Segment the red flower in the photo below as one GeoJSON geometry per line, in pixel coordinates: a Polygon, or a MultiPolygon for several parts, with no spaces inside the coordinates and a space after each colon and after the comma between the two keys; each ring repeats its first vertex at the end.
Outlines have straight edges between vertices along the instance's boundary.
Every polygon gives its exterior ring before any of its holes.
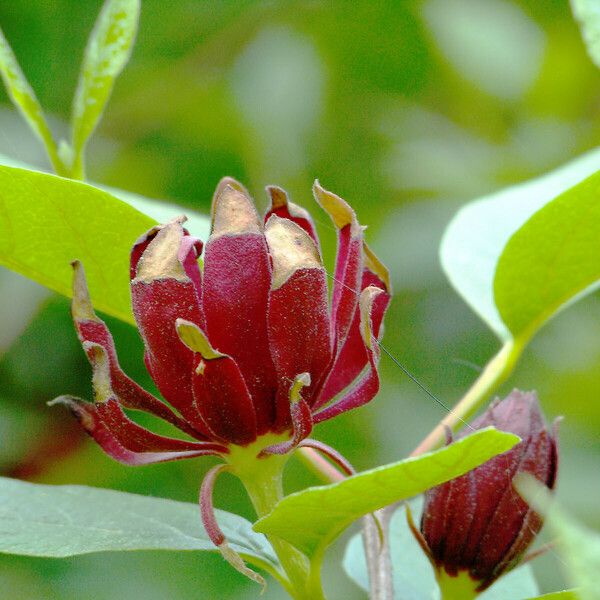
{"type": "MultiPolygon", "coordinates": [[[[556,430],[549,431],[545,425],[536,394],[514,390],[505,400],[494,402],[483,415],[472,423],[473,430],[490,426],[519,435],[522,441],[510,450],[492,459],[466,474],[426,492],[421,526],[422,540],[441,580],[467,573],[473,583],[474,591],[479,592],[490,586],[497,578],[517,565],[543,525],[542,518],[527,505],[513,488],[512,481],[518,472],[530,473],[550,489],[554,489],[558,463],[556,430]]],[[[470,429],[462,431],[461,436],[468,434],[470,429]]]]}
{"type": "MultiPolygon", "coordinates": [[[[363,230],[349,204],[315,183],[315,198],[331,217],[339,234],[331,307],[328,303],[327,274],[322,263],[318,239],[309,213],[289,202],[283,189],[268,187],[272,205],[262,223],[248,194],[240,184],[226,177],[218,186],[212,208],[212,231],[204,249],[203,270],[197,264],[204,245],[183,228],[184,217],[151,229],[132,248],[130,271],[133,312],[145,346],[145,364],[167,404],[142,389],[120,369],[111,333],[93,311],[82,266],[76,261],[72,310],[78,335],[93,368],[94,403],[64,395],[55,401],[69,406],[83,426],[109,456],[130,466],[214,454],[233,461],[232,449],[249,447],[254,458],[286,453],[300,444],[315,447],[348,471],[352,468],[332,449],[316,441],[307,440],[314,424],[369,402],[379,389],[377,339],[390,296],[387,272],[363,241],[363,230]],[[157,435],[133,422],[122,409],[143,410],[164,419],[187,435],[187,440],[157,435]]],[[[216,475],[227,466],[223,465],[210,471],[201,490],[202,518],[214,542],[221,547],[224,540],[212,513],[211,491],[216,475]]]]}

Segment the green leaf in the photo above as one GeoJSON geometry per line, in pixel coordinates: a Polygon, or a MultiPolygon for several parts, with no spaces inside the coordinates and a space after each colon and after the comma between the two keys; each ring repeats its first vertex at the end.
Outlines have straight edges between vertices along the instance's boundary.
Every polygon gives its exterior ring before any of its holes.
{"type": "Polygon", "coordinates": [[[579,23],[582,31],[582,35],[589,55],[596,66],[600,67],[600,5],[597,0],[571,0],[571,5],[574,16],[579,23]]]}
{"type": "Polygon", "coordinates": [[[129,60],[138,25],[140,10],[140,0],[106,0],[90,36],[85,53],[73,106],[73,137],[72,144],[73,174],[79,178],[82,173],[83,154],[86,142],[96,128],[113,88],[115,80],[129,60]]]}
{"type": "Polygon", "coordinates": [[[494,289],[494,280],[499,260],[510,239],[528,220],[535,213],[556,197],[573,187],[600,169],[600,148],[583,156],[539,178],[514,186],[471,203],[462,208],[453,219],[446,230],[440,248],[441,263],[451,283],[473,309],[504,342],[510,340],[514,334],[504,321],[497,307],[494,289]]]}
{"type": "Polygon", "coordinates": [[[109,194],[90,185],[30,170],[0,166],[0,264],[20,273],[51,289],[67,296],[71,295],[72,270],[69,263],[75,259],[81,260],[85,266],[93,301],[97,309],[126,321],[133,322],[130,306],[128,286],[129,251],[135,240],[145,231],[154,225],[155,221],[109,194]]]}
{"type": "MultiPolygon", "coordinates": [[[[432,600],[438,600],[440,596],[432,566],[408,528],[404,505],[395,512],[390,523],[389,538],[395,600],[421,600],[425,598],[432,600]]],[[[515,600],[521,600],[539,592],[531,567],[525,565],[510,572],[502,577],[488,589],[478,596],[478,600],[504,600],[508,598],[515,600]]],[[[343,565],[347,575],[360,587],[368,591],[368,577],[361,535],[357,534],[351,539],[346,548],[343,565]]],[[[410,503],[415,522],[419,522],[422,506],[422,497],[410,503]]]]}
{"type": "Polygon", "coordinates": [[[566,590],[554,592],[531,598],[526,599],[528,600],[580,600],[579,590],[574,589],[566,590]]]}
{"type": "Polygon", "coordinates": [[[487,428],[476,432],[440,450],[367,471],[330,485],[310,488],[286,497],[269,514],[257,521],[254,527],[256,531],[279,536],[310,556],[320,556],[328,545],[347,527],[358,518],[397,501],[414,496],[434,486],[463,474],[498,454],[506,451],[518,442],[518,437],[492,428],[487,428]]]}
{"type": "MultiPolygon", "coordinates": [[[[201,523],[198,505],[104,489],[73,485],[56,486],[36,484],[0,477],[0,552],[14,554],[45,557],[64,557],[104,551],[159,550],[191,550],[218,551],[209,539],[201,523]]],[[[232,548],[253,564],[271,570],[277,567],[277,559],[265,536],[255,533],[248,521],[237,515],[218,510],[215,515],[232,548]]]]}
{"type": "MultiPolygon", "coordinates": [[[[129,252],[135,240],[154,224],[169,220],[182,212],[181,207],[147,199],[127,192],[112,190],[114,195],[91,185],[23,168],[0,166],[0,264],[70,298],[72,274],[70,262],[75,259],[83,261],[95,308],[130,323],[134,323],[130,306],[129,283],[129,252]]],[[[186,210],[191,216],[189,223],[190,231],[204,239],[208,230],[208,218],[186,210]]]]}
{"type": "Polygon", "coordinates": [[[494,284],[495,301],[503,321],[515,338],[529,339],[543,323],[583,294],[597,288],[600,283],[600,203],[598,199],[600,191],[600,171],[572,187],[537,211],[510,239],[498,261],[494,284]]]}
{"type": "Polygon", "coordinates": [[[547,524],[558,534],[557,547],[573,584],[577,585],[577,596],[582,600],[597,600],[600,596],[600,534],[585,527],[564,511],[553,498],[552,494],[532,476],[522,473],[515,480],[515,486],[519,492],[534,509],[545,517],[547,524]]]}
{"type": "Polygon", "coordinates": [[[64,169],[57,153],[57,149],[51,132],[46,121],[43,111],[34,92],[23,73],[13,52],[1,29],[0,30],[0,73],[9,96],[13,103],[20,112],[31,129],[44,144],[55,169],[59,173],[63,174],[64,169]]]}

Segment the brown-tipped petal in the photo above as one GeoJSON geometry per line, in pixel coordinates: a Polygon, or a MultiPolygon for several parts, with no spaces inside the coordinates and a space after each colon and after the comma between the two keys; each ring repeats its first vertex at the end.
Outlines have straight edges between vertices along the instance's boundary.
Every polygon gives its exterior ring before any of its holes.
{"type": "Polygon", "coordinates": [[[314,439],[304,439],[297,447],[305,447],[314,449],[325,456],[338,466],[346,475],[351,476],[355,474],[356,472],[354,468],[348,460],[340,453],[329,445],[314,439]]]}
{"type": "Polygon", "coordinates": [[[281,218],[285,218],[291,220],[303,229],[313,240],[320,254],[320,246],[313,220],[309,213],[303,208],[289,201],[287,194],[281,187],[271,185],[266,187],[266,191],[271,201],[271,205],[264,219],[265,224],[273,214],[281,218]]]}
{"type": "Polygon", "coordinates": [[[247,567],[240,555],[231,548],[228,544],[226,538],[217,521],[215,514],[213,502],[213,493],[216,480],[221,473],[229,469],[228,465],[217,465],[208,471],[201,485],[199,502],[202,522],[209,537],[221,553],[224,559],[234,568],[243,575],[263,586],[263,591],[266,587],[266,582],[262,576],[247,567]]]}
{"type": "Polygon", "coordinates": [[[195,367],[192,379],[192,385],[196,408],[206,426],[215,438],[237,445],[245,445],[254,441],[257,436],[256,416],[253,403],[239,368],[232,358],[215,350],[210,344],[206,335],[194,324],[179,318],[176,324],[178,333],[183,343],[195,353],[195,367]]]}
{"type": "Polygon", "coordinates": [[[151,375],[162,394],[194,428],[206,434],[194,408],[191,382],[194,365],[194,355],[180,340],[175,329],[175,320],[180,317],[202,326],[204,319],[195,285],[188,276],[180,259],[180,253],[183,242],[184,232],[180,222],[174,221],[162,228],[147,247],[138,264],[136,277],[131,284],[133,312],[146,348],[145,361],[151,375]]]}
{"type": "Polygon", "coordinates": [[[343,345],[351,325],[357,305],[363,268],[363,256],[362,252],[363,232],[351,207],[342,199],[333,193],[326,190],[316,181],[313,187],[315,199],[328,214],[338,230],[338,244],[332,298],[332,330],[334,334],[334,349],[339,349],[343,345]]]}
{"type": "Polygon", "coordinates": [[[368,365],[366,371],[359,378],[353,387],[338,400],[313,415],[313,420],[315,424],[333,417],[341,413],[361,406],[367,403],[375,396],[379,389],[379,379],[377,368],[380,353],[377,339],[374,332],[373,319],[373,311],[378,297],[385,292],[378,287],[370,286],[361,291],[359,306],[360,310],[360,326],[361,340],[368,357],[368,365]]]}
{"type": "Polygon", "coordinates": [[[248,197],[251,197],[246,187],[240,182],[234,178],[229,176],[224,176],[218,183],[213,194],[211,206],[211,222],[215,221],[214,220],[214,211],[216,204],[216,200],[223,192],[226,187],[229,187],[235,190],[248,197]]]}
{"type": "Polygon", "coordinates": [[[258,215],[250,198],[239,190],[226,184],[215,199],[212,233],[206,245],[204,265],[204,309],[207,321],[207,333],[212,345],[229,356],[237,363],[247,385],[255,407],[259,435],[269,430],[275,418],[274,397],[277,386],[267,332],[267,309],[271,275],[268,251],[258,215]]]}
{"type": "Polygon", "coordinates": [[[310,408],[301,395],[302,388],[310,386],[311,381],[309,373],[302,373],[295,378],[290,388],[289,395],[289,402],[292,427],[292,438],[288,441],[273,445],[264,449],[260,454],[286,454],[298,446],[312,431],[312,420],[310,408]]]}
{"type": "Polygon", "coordinates": [[[285,428],[288,414],[287,397],[287,387],[297,374],[303,372],[309,372],[313,385],[303,393],[306,401],[311,406],[314,392],[331,361],[330,323],[328,309],[326,274],[315,244],[306,232],[293,222],[273,215],[264,230],[273,264],[273,277],[268,310],[268,331],[278,379],[280,383],[279,398],[287,402],[285,407],[278,402],[277,425],[285,428]]]}
{"type": "Polygon", "coordinates": [[[74,269],[72,313],[78,336],[82,344],[89,343],[98,344],[104,348],[108,357],[110,369],[111,386],[120,403],[127,408],[146,411],[167,421],[190,435],[199,439],[206,439],[201,434],[193,429],[162,402],[143,389],[123,372],[119,364],[113,339],[106,325],[94,312],[86,283],[84,269],[79,261],[74,261],[72,265],[74,269]]]}
{"type": "MultiPolygon", "coordinates": [[[[368,354],[361,338],[360,327],[360,311],[357,306],[351,326],[344,344],[339,350],[334,362],[313,406],[313,410],[326,404],[355,380],[367,365],[368,361],[368,354]]],[[[361,291],[370,286],[374,286],[379,288],[384,292],[376,297],[372,311],[372,319],[374,335],[379,339],[384,315],[391,300],[391,292],[388,271],[365,243],[363,246],[365,261],[361,285],[361,291]]]]}

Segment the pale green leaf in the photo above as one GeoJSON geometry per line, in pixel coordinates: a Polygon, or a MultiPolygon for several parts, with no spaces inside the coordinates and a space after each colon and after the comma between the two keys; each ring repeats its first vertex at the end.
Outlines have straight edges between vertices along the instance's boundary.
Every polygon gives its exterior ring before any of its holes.
{"type": "Polygon", "coordinates": [[[571,0],[571,5],[574,16],[579,23],[582,31],[582,35],[586,45],[589,56],[596,65],[600,68],[600,2],[597,0],[571,0]]]}
{"type": "Polygon", "coordinates": [[[283,538],[310,556],[319,554],[347,527],[358,518],[397,501],[411,497],[445,481],[457,477],[474,468],[498,454],[508,450],[519,441],[518,436],[488,428],[476,432],[440,450],[367,471],[330,485],[310,488],[286,497],[272,511],[255,524],[255,530],[283,538]]]}
{"type": "Polygon", "coordinates": [[[582,600],[598,600],[600,596],[600,533],[591,530],[581,524],[563,510],[553,498],[548,490],[530,475],[521,473],[515,481],[515,486],[528,503],[538,512],[545,517],[546,522],[557,535],[557,549],[561,556],[562,561],[570,576],[571,583],[577,586],[576,596],[582,600]]]}
{"type": "Polygon", "coordinates": [[[570,590],[566,590],[554,592],[531,598],[526,599],[528,600],[581,600],[577,589],[572,589],[570,590]]]}
{"type": "MultiPolygon", "coordinates": [[[[440,595],[431,564],[425,555],[408,527],[404,505],[395,512],[390,523],[389,540],[393,572],[394,600],[439,600],[440,595]]],[[[539,592],[531,567],[525,564],[503,576],[489,588],[478,596],[478,600],[521,600],[539,592]]],[[[343,564],[347,575],[363,589],[368,590],[368,577],[361,535],[355,535],[347,545],[343,564]]],[[[422,498],[410,502],[414,520],[419,523],[422,506],[422,498]]]]}
{"type": "MultiPolygon", "coordinates": [[[[0,477],[0,552],[21,555],[47,557],[64,557],[105,551],[160,550],[192,550],[217,551],[202,526],[198,505],[104,489],[73,485],[56,486],[36,484],[0,477]]],[[[237,515],[217,510],[217,519],[232,548],[255,565],[272,570],[278,563],[273,551],[265,536],[254,532],[250,522],[237,515]]]]}
{"type": "Polygon", "coordinates": [[[13,52],[1,29],[0,30],[0,73],[9,96],[13,103],[22,115],[29,126],[36,135],[44,144],[55,169],[60,173],[62,172],[62,165],[58,159],[56,146],[42,109],[33,90],[25,77],[13,52]]]}
{"type": "Polygon", "coordinates": [[[494,283],[495,301],[502,319],[515,338],[529,339],[540,326],[560,310],[600,285],[600,171],[566,191],[539,210],[523,225],[516,231],[505,247],[498,261],[494,283]]]}
{"type": "Polygon", "coordinates": [[[510,238],[531,216],[554,198],[582,181],[600,169],[600,148],[583,156],[537,179],[514,186],[471,203],[462,208],[448,226],[440,247],[440,257],[442,265],[451,283],[473,309],[503,341],[511,340],[512,334],[499,313],[494,296],[494,279],[498,262],[510,238]]]}
{"type": "Polygon", "coordinates": [[[73,105],[73,139],[72,146],[75,173],[80,165],[85,144],[97,125],[112,91],[115,80],[129,60],[138,25],[140,9],[140,0],[106,0],[88,41],[73,105]]]}

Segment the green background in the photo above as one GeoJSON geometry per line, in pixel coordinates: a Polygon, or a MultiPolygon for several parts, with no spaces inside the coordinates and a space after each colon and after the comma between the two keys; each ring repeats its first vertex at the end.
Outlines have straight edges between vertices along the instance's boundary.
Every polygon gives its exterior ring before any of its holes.
{"type": "MultiPolygon", "coordinates": [[[[396,294],[386,322],[385,345],[448,406],[458,399],[499,344],[450,287],[440,269],[436,251],[443,228],[460,205],[477,196],[545,172],[598,145],[600,82],[564,0],[516,2],[505,0],[450,0],[367,2],[256,2],[143,0],[139,35],[130,63],[119,80],[98,133],[89,146],[88,178],[206,212],[216,183],[225,174],[241,179],[264,207],[264,185],[278,183],[315,215],[331,268],[335,239],[327,217],[317,209],[309,191],[314,178],[352,203],[368,230],[367,239],[392,272],[396,294]]],[[[131,469],[109,461],[61,408],[47,408],[45,402],[64,392],[90,397],[90,371],[71,324],[66,299],[45,294],[15,275],[0,270],[0,469],[3,474],[46,483],[81,483],[195,502],[202,475],[213,463],[205,459],[131,469]]],[[[565,506],[589,525],[599,529],[600,301],[596,293],[560,314],[537,335],[505,388],[537,389],[549,420],[562,413],[559,494],[565,506]]],[[[187,599],[254,598],[259,591],[212,554],[147,552],[97,555],[61,560],[0,557],[2,596],[20,599],[187,599]]],[[[53,131],[64,134],[85,41],[100,8],[100,0],[15,0],[0,4],[0,24],[44,108],[51,114],[53,131]]],[[[403,458],[445,413],[383,356],[383,391],[369,406],[318,427],[315,436],[337,447],[360,469],[403,458]]],[[[43,152],[0,91],[0,152],[45,166],[43,152]]],[[[148,389],[152,385],[143,367],[141,345],[135,329],[109,319],[124,368],[148,389]]],[[[327,582],[332,598],[365,598],[340,570],[344,539],[330,551],[327,582]]],[[[224,476],[215,494],[218,507],[253,516],[239,483],[224,476]]],[[[543,592],[563,586],[559,557],[551,553],[533,563],[543,592]]],[[[291,491],[315,481],[299,462],[291,462],[287,479],[291,491]]],[[[284,597],[273,582],[264,598],[284,597]]]]}

